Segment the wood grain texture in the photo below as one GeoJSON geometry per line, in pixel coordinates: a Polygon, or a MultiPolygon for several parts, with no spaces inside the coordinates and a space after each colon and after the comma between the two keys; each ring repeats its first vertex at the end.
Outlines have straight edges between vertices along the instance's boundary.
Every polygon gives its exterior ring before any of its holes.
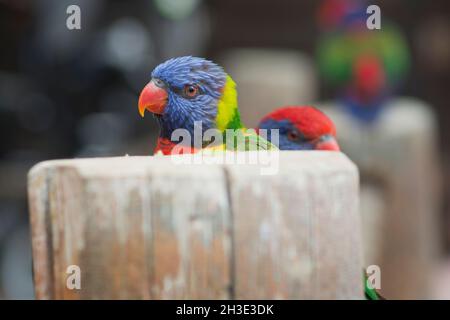
{"type": "Polygon", "coordinates": [[[362,298],[361,272],[360,223],[357,208],[358,173],[356,168],[343,154],[322,152],[289,152],[280,156],[280,171],[277,175],[261,176],[259,165],[176,165],[167,157],[132,157],[49,161],[37,165],[29,173],[29,194],[36,295],[38,299],[186,299],[297,298],[362,298]],[[67,269],[72,264],[81,268],[81,290],[71,290],[66,287],[67,269]]]}
{"type": "Polygon", "coordinates": [[[437,149],[437,124],[430,107],[419,100],[411,98],[395,98],[387,105],[378,122],[370,126],[361,125],[337,106],[327,105],[323,109],[335,122],[338,134],[338,139],[344,152],[357,164],[361,172],[361,189],[368,191],[362,196],[361,209],[365,239],[365,265],[377,264],[381,269],[381,292],[387,299],[414,299],[427,298],[429,281],[439,251],[437,221],[440,203],[440,166],[437,149]]]}
{"type": "Polygon", "coordinates": [[[360,219],[358,209],[358,176],[356,167],[342,154],[326,152],[306,152],[300,158],[298,153],[282,152],[280,159],[280,169],[277,175],[269,176],[257,175],[257,168],[250,166],[227,166],[230,183],[235,249],[235,291],[237,299],[355,299],[362,298],[362,262],[360,232],[360,219]]]}
{"type": "Polygon", "coordinates": [[[151,299],[214,298],[219,299],[228,297],[230,284],[229,272],[230,238],[226,191],[222,171],[214,167],[203,168],[176,166],[166,166],[160,159],[140,158],[101,159],[64,161],[51,161],[39,165],[32,170],[29,177],[36,296],[40,299],[131,299],[136,298],[151,299]],[[81,290],[70,290],[66,288],[66,270],[69,265],[79,265],[82,275],[81,290]]]}

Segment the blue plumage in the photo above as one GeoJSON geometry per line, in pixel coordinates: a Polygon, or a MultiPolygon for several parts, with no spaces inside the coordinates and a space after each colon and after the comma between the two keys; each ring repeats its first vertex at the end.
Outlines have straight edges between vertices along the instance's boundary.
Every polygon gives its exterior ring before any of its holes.
{"type": "Polygon", "coordinates": [[[269,118],[262,121],[259,126],[259,129],[267,129],[267,140],[273,143],[277,141],[272,139],[271,133],[272,133],[271,129],[279,129],[279,142],[276,146],[281,150],[314,150],[314,145],[304,137],[304,136],[292,122],[286,119],[281,120],[277,120],[269,118]],[[289,139],[289,135],[291,135],[294,134],[299,138],[295,142],[289,139]]]}
{"type": "Polygon", "coordinates": [[[161,137],[170,138],[172,132],[176,129],[180,128],[187,129],[193,135],[195,121],[202,121],[202,132],[215,127],[215,122],[217,114],[217,105],[222,93],[222,89],[226,81],[226,74],[222,68],[211,61],[202,58],[187,56],[171,59],[157,66],[152,73],[152,77],[163,81],[167,89],[168,95],[168,101],[163,115],[157,116],[161,126],[161,137]],[[199,94],[194,97],[189,97],[184,94],[184,88],[191,85],[198,87],[199,94]]]}

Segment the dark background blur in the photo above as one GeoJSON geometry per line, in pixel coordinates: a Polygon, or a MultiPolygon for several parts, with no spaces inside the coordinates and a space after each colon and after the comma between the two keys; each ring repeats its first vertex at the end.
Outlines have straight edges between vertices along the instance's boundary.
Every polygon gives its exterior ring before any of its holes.
{"type": "MultiPolygon", "coordinates": [[[[137,99],[139,91],[148,80],[152,67],[167,58],[186,54],[203,56],[215,60],[230,48],[271,48],[297,50],[314,58],[318,32],[316,21],[317,1],[307,1],[169,0],[115,1],[93,0],[0,0],[0,294],[0,298],[32,298],[31,267],[26,190],[26,173],[32,165],[43,160],[61,158],[151,154],[157,127],[151,118],[140,119],[137,110],[137,99]],[[67,30],[66,25],[66,7],[75,3],[81,7],[81,30],[67,30]]],[[[418,97],[431,105],[439,121],[441,157],[444,166],[445,200],[450,197],[450,111],[449,107],[450,59],[450,2],[446,0],[387,0],[369,2],[381,6],[382,16],[395,22],[405,34],[412,53],[412,68],[400,94],[418,97]]],[[[443,242],[448,251],[450,240],[450,209],[447,199],[442,209],[443,242]]],[[[333,97],[334,91],[321,83],[318,97],[323,100],[333,97]]]]}

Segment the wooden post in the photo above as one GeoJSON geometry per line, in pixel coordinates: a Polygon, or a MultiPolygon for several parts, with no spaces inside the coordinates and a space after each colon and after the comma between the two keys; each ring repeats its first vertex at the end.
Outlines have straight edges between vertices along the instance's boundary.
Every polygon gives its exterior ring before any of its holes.
{"type": "Polygon", "coordinates": [[[344,152],[357,164],[361,172],[361,212],[363,223],[365,258],[365,265],[379,265],[381,270],[381,292],[387,299],[415,299],[428,297],[429,282],[438,251],[437,215],[440,201],[439,162],[437,148],[437,128],[436,121],[430,107],[419,100],[411,98],[395,98],[388,103],[379,120],[371,125],[362,124],[345,112],[339,105],[327,104],[320,106],[336,123],[338,139],[344,152]]]}
{"type": "Polygon", "coordinates": [[[358,173],[356,168],[343,154],[326,152],[279,152],[279,173],[272,175],[261,175],[261,165],[216,164],[212,165],[176,164],[168,157],[130,157],[48,161],[38,164],[29,173],[29,193],[36,295],[40,299],[240,299],[363,298],[362,279],[362,253],[360,245],[360,219],[358,211],[358,173]],[[77,265],[81,272],[81,289],[69,289],[67,267],[77,265]]]}

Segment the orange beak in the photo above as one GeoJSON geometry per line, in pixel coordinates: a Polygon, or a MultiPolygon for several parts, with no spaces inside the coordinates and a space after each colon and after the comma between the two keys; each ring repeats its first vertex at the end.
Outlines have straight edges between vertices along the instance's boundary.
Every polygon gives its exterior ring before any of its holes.
{"type": "Polygon", "coordinates": [[[158,114],[163,114],[164,110],[167,103],[167,99],[168,95],[166,90],[157,86],[151,81],[145,86],[140,95],[138,104],[139,114],[144,118],[145,111],[148,110],[153,113],[158,114]]]}
{"type": "Polygon", "coordinates": [[[337,142],[335,137],[331,135],[325,135],[323,136],[322,136],[315,146],[315,149],[318,150],[337,151],[340,151],[340,148],[337,142]]]}

